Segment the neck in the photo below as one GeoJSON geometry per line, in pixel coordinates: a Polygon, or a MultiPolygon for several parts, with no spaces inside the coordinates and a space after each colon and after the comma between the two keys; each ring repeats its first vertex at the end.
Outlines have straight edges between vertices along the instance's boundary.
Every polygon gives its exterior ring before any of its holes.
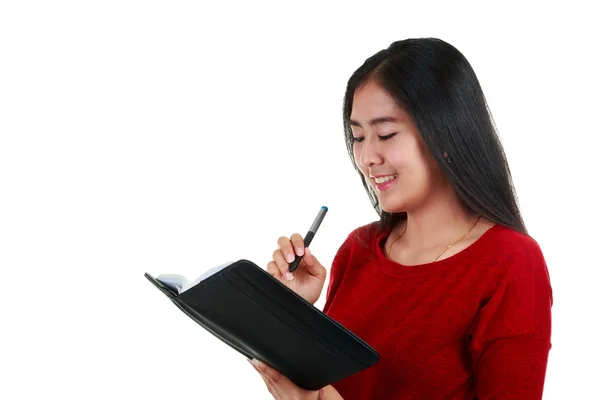
{"type": "Polygon", "coordinates": [[[430,196],[431,200],[415,209],[407,210],[407,216],[406,225],[398,227],[397,231],[400,233],[407,227],[401,239],[408,248],[418,249],[438,248],[441,246],[446,246],[466,232],[472,226],[475,221],[475,215],[462,205],[457,196],[451,194],[447,194],[443,196],[430,196]]]}

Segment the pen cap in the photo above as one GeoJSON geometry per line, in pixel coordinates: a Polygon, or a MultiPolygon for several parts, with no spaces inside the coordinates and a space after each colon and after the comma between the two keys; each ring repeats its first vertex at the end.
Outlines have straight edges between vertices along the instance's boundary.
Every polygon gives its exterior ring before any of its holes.
{"type": "Polygon", "coordinates": [[[328,210],[328,208],[324,206],[320,209],[320,210],[318,214],[310,228],[309,231],[314,232],[316,232],[323,220],[328,210]]]}

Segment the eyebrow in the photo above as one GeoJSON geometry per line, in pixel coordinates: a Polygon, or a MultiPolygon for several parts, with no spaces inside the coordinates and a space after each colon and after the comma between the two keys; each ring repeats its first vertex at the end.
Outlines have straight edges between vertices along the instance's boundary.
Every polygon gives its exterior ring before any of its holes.
{"type": "MultiPolygon", "coordinates": [[[[378,117],[370,120],[368,123],[369,126],[372,126],[385,123],[398,123],[399,119],[392,117],[386,116],[382,116],[384,117],[378,117]]],[[[349,123],[352,126],[362,127],[362,125],[358,122],[354,120],[350,119],[349,123]]]]}

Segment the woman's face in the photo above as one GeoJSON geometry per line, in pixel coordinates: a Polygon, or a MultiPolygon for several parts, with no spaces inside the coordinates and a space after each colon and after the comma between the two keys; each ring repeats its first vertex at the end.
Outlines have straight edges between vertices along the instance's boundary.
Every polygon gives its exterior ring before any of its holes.
{"type": "Polygon", "coordinates": [[[424,204],[434,193],[443,181],[443,177],[435,161],[424,144],[416,127],[409,115],[400,108],[389,94],[382,89],[376,82],[371,81],[355,91],[352,108],[351,121],[353,140],[353,152],[356,164],[368,183],[372,186],[378,198],[380,206],[384,211],[392,213],[408,211],[424,204]]]}

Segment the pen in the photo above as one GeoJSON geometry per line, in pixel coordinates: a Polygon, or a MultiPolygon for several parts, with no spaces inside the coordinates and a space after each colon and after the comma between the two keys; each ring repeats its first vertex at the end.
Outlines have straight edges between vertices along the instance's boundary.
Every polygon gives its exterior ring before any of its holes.
{"type": "MultiPolygon", "coordinates": [[[[307,247],[309,246],[311,242],[326,214],[328,210],[327,206],[323,206],[320,210],[315,219],[308,232],[304,238],[304,246],[307,247]]],[[[296,256],[295,260],[291,263],[289,268],[289,272],[294,272],[297,268],[303,256],[296,256]]]]}

